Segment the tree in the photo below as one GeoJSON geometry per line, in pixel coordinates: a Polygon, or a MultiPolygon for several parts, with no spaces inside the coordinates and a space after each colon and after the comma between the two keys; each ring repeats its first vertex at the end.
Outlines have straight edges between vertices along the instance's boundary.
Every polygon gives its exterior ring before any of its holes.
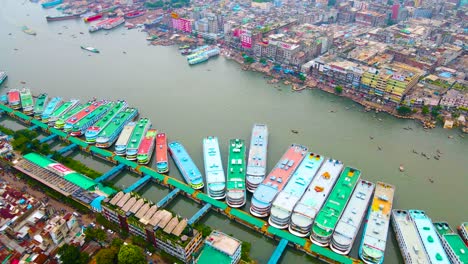
{"type": "Polygon", "coordinates": [[[335,87],[335,93],[340,94],[343,92],[343,87],[338,85],[338,86],[335,87]]]}
{"type": "Polygon", "coordinates": [[[119,253],[118,254],[118,263],[121,264],[146,264],[146,259],[141,248],[137,246],[133,245],[123,245],[120,249],[119,253]]]}
{"type": "Polygon", "coordinates": [[[429,114],[430,110],[429,112],[429,107],[425,105],[422,107],[422,111],[421,111],[423,115],[425,115],[429,114]]]}
{"type": "Polygon", "coordinates": [[[432,108],[431,114],[434,118],[438,116],[440,113],[439,111],[442,109],[441,106],[436,106],[432,108]]]}
{"type": "Polygon", "coordinates": [[[249,256],[251,248],[251,244],[248,242],[242,242],[241,259],[244,261],[249,262],[251,261],[249,256]]]}
{"type": "Polygon", "coordinates": [[[58,253],[59,256],[60,254],[60,259],[62,263],[73,264],[84,264],[88,263],[89,259],[89,255],[87,253],[79,251],[78,247],[66,244],[63,245],[63,246],[59,248],[58,253]]]}
{"type": "Polygon", "coordinates": [[[101,247],[101,248],[103,247],[102,242],[106,240],[106,234],[104,230],[97,228],[94,228],[89,227],[84,230],[85,237],[85,241],[94,241],[98,243],[101,247]]]}
{"type": "Polygon", "coordinates": [[[398,114],[404,116],[409,115],[412,111],[410,107],[404,106],[399,106],[397,109],[398,114]]]}
{"type": "Polygon", "coordinates": [[[259,62],[263,64],[267,64],[265,63],[267,62],[265,58],[261,58],[259,62]]]}
{"type": "Polygon", "coordinates": [[[117,263],[117,257],[119,250],[120,249],[113,247],[109,247],[111,248],[104,248],[99,251],[96,255],[95,257],[96,261],[97,264],[113,264],[117,263]]]}
{"type": "Polygon", "coordinates": [[[123,245],[123,241],[119,238],[114,238],[111,243],[111,246],[120,249],[121,246],[123,245]]]}

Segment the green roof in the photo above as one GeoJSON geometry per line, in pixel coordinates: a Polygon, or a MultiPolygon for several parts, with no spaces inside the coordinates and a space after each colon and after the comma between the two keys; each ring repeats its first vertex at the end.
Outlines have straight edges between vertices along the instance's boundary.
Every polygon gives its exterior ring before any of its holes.
{"type": "Polygon", "coordinates": [[[101,192],[103,192],[109,196],[110,196],[114,194],[118,192],[112,188],[108,186],[106,186],[104,185],[100,183],[99,182],[98,187],[101,192]]]}
{"type": "Polygon", "coordinates": [[[161,181],[163,181],[165,177],[164,175],[158,173],[152,169],[148,167],[144,166],[143,165],[140,169],[141,172],[145,174],[151,175],[152,177],[161,181]]]}
{"type": "Polygon", "coordinates": [[[314,244],[311,245],[310,250],[335,261],[340,263],[347,264],[353,264],[353,260],[350,258],[349,257],[338,254],[327,248],[324,248],[314,244]]]}
{"type": "Polygon", "coordinates": [[[206,194],[199,192],[196,197],[197,198],[208,203],[221,209],[224,210],[227,208],[227,204],[223,202],[217,200],[210,197],[206,194]]]}
{"type": "Polygon", "coordinates": [[[227,255],[217,250],[212,247],[205,244],[198,258],[197,263],[204,264],[209,264],[213,263],[220,264],[230,264],[231,262],[231,258],[227,255]]]}
{"type": "Polygon", "coordinates": [[[243,211],[236,209],[231,209],[230,212],[232,215],[237,217],[242,220],[255,226],[259,228],[261,228],[264,226],[265,222],[248,214],[243,211]]]}
{"type": "Polygon", "coordinates": [[[303,246],[306,244],[306,239],[295,236],[283,230],[278,229],[274,227],[270,226],[267,230],[272,234],[285,239],[296,244],[303,246]]]}
{"type": "Polygon", "coordinates": [[[189,194],[193,194],[195,191],[194,189],[187,185],[173,178],[169,177],[168,182],[168,183],[177,188],[178,188],[183,191],[189,194]]]}
{"type": "Polygon", "coordinates": [[[112,157],[113,153],[107,150],[102,149],[95,146],[91,146],[90,149],[93,152],[102,156],[106,158],[111,157],[112,157]]]}
{"type": "Polygon", "coordinates": [[[24,114],[24,113],[17,111],[15,111],[14,114],[24,120],[31,120],[32,118],[33,117],[24,114]]]}
{"type": "Polygon", "coordinates": [[[70,136],[68,139],[73,143],[83,148],[87,148],[88,146],[88,144],[82,140],[75,137],[70,136]]]}
{"type": "Polygon", "coordinates": [[[64,132],[60,130],[56,129],[52,127],[48,129],[50,130],[48,131],[52,131],[50,132],[56,134],[59,136],[64,139],[66,139],[68,135],[64,132]]]}
{"type": "Polygon", "coordinates": [[[450,234],[446,234],[443,236],[446,240],[448,244],[450,247],[458,257],[462,264],[463,263],[468,263],[468,248],[464,242],[458,234],[452,233],[450,234]]]}
{"type": "Polygon", "coordinates": [[[245,190],[245,174],[246,170],[245,159],[246,153],[244,140],[240,139],[231,139],[229,145],[229,151],[227,173],[227,190],[238,189],[245,190]],[[241,160],[241,164],[237,163],[241,160]]]}
{"type": "Polygon", "coordinates": [[[94,181],[87,177],[83,175],[76,172],[72,173],[70,173],[64,176],[65,179],[70,182],[86,190],[90,190],[91,189],[95,186],[97,185],[94,181]]]}
{"type": "Polygon", "coordinates": [[[1,104],[0,105],[0,109],[5,111],[5,112],[9,113],[13,112],[13,109],[12,109],[5,105],[1,104]]]}
{"type": "Polygon", "coordinates": [[[134,169],[138,166],[137,163],[126,159],[126,158],[119,156],[115,156],[114,159],[115,160],[121,163],[134,169]]]}
{"type": "Polygon", "coordinates": [[[43,168],[44,168],[53,163],[57,163],[56,162],[46,157],[36,153],[29,153],[25,155],[22,157],[33,163],[43,168]]]}
{"type": "Polygon", "coordinates": [[[36,119],[34,119],[30,122],[32,122],[32,124],[36,125],[43,129],[47,130],[49,128],[47,124],[43,123],[36,119]]]}

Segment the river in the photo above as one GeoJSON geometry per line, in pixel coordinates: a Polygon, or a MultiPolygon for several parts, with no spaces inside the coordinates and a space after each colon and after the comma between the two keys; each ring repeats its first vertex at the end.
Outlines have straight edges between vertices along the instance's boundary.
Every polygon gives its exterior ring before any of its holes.
{"type": "MultiPolygon", "coordinates": [[[[468,140],[459,136],[459,130],[444,130],[440,128],[424,131],[419,124],[408,120],[400,120],[385,114],[365,113],[361,107],[349,100],[315,90],[294,92],[288,87],[277,88],[268,84],[261,74],[242,71],[238,64],[220,57],[203,64],[190,67],[183,56],[179,55],[176,47],[160,47],[148,46],[143,33],[121,27],[110,32],[88,33],[87,26],[81,20],[46,23],[44,16],[56,10],[44,10],[37,4],[12,0],[2,0],[0,4],[0,69],[8,72],[9,78],[1,90],[5,92],[6,86],[20,88],[27,85],[36,95],[40,92],[85,100],[95,97],[115,100],[123,98],[140,110],[140,116],[151,118],[154,127],[167,133],[170,140],[180,140],[202,170],[202,138],[211,134],[219,137],[224,163],[227,158],[227,143],[230,138],[241,138],[249,140],[252,126],[255,122],[268,124],[270,133],[268,159],[269,171],[292,142],[307,145],[312,151],[341,160],[346,164],[363,170],[363,178],[372,181],[383,181],[397,186],[394,208],[425,210],[436,221],[447,221],[454,227],[468,219],[466,189],[468,185],[468,140]],[[413,149],[434,156],[438,148],[443,153],[440,160],[430,159],[411,153],[413,149]],[[80,44],[99,48],[101,54],[94,54],[80,50],[80,44]],[[20,31],[24,24],[38,32],[37,36],[30,36],[20,31]],[[398,170],[401,163],[406,168],[403,173],[398,170]],[[290,132],[297,129],[297,135],[290,132]]],[[[253,244],[251,255],[261,263],[266,263],[277,242],[262,237],[220,216],[210,213],[200,221],[253,244]]],[[[401,259],[393,233],[390,232],[385,263],[398,263],[401,259]]],[[[191,215],[196,208],[190,201],[178,198],[168,206],[175,211],[179,210],[181,215],[191,215]]],[[[311,261],[302,254],[288,248],[281,263],[299,263],[311,261]]],[[[75,157],[97,170],[106,171],[109,166],[80,153],[73,153],[75,157]]],[[[144,196],[158,200],[167,192],[155,186],[149,186],[140,191],[144,196]]],[[[138,179],[127,173],[113,180],[114,186],[127,186],[138,179]]],[[[171,164],[171,176],[181,179],[176,168],[171,164]]],[[[12,125],[11,121],[5,120],[1,124],[12,125]]],[[[356,256],[356,246],[351,255],[356,256]]]]}

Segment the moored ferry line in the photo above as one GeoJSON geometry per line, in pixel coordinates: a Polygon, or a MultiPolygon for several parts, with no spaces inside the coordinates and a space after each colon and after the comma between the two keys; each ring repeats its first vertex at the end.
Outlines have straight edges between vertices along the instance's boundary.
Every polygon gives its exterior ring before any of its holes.
{"type": "Polygon", "coordinates": [[[169,171],[168,156],[167,151],[168,153],[167,138],[165,133],[158,133],[156,139],[156,168],[158,173],[166,173],[169,171]]]}
{"type": "Polygon", "coordinates": [[[429,259],[429,263],[434,264],[438,263],[442,264],[449,264],[450,262],[443,248],[442,242],[440,240],[430,218],[426,215],[424,211],[418,210],[408,210],[411,218],[415,224],[420,240],[422,241],[423,247],[429,259]]]}
{"type": "Polygon", "coordinates": [[[346,255],[351,251],[353,244],[368,208],[375,186],[373,183],[364,180],[360,180],[357,185],[336,227],[331,239],[330,248],[335,252],[339,254],[346,255]]]}
{"type": "Polygon", "coordinates": [[[468,247],[468,222],[464,222],[460,224],[460,225],[457,229],[465,243],[468,247]]]}
{"type": "Polygon", "coordinates": [[[16,110],[21,108],[20,94],[19,90],[15,89],[10,89],[7,93],[8,103],[11,108],[16,110]]]}
{"type": "Polygon", "coordinates": [[[45,105],[48,98],[48,95],[45,93],[42,94],[37,97],[34,108],[34,118],[37,119],[41,119],[42,114],[44,111],[45,105]]]}
{"type": "Polygon", "coordinates": [[[229,151],[228,158],[227,171],[226,178],[227,176],[226,193],[226,202],[230,207],[237,208],[243,206],[246,202],[245,172],[245,164],[246,152],[245,141],[241,139],[231,139],[229,142],[229,151]]]}
{"type": "Polygon", "coordinates": [[[419,237],[417,229],[413,221],[410,216],[408,211],[404,210],[394,209],[392,212],[392,226],[395,232],[397,241],[399,245],[402,256],[405,264],[410,264],[414,263],[419,264],[430,263],[427,255],[425,252],[422,242],[419,237]]]}
{"type": "Polygon", "coordinates": [[[127,145],[136,126],[136,122],[130,122],[124,126],[121,133],[120,134],[115,145],[115,154],[118,155],[122,156],[126,154],[127,145]]]}
{"type": "Polygon", "coordinates": [[[324,158],[320,155],[312,153],[308,153],[299,166],[296,171],[291,177],[291,178],[284,188],[278,195],[273,202],[270,214],[268,221],[270,225],[280,229],[284,229],[288,227],[289,222],[292,211],[297,202],[299,201],[302,196],[320,168],[324,160],[324,158]]]}
{"type": "Polygon", "coordinates": [[[177,141],[174,141],[168,144],[169,151],[175,163],[181,174],[187,183],[194,189],[202,189],[204,186],[202,175],[190,156],[182,144],[177,141]]]}
{"type": "MultiPolygon", "coordinates": [[[[103,148],[107,148],[111,146],[117,139],[120,134],[124,128],[124,126],[134,119],[138,114],[138,110],[135,108],[126,108],[125,110],[121,111],[116,115],[112,118],[111,122],[107,124],[104,128],[102,128],[96,138],[96,147],[103,148]]],[[[126,142],[125,147],[126,149],[126,142]]]]}
{"type": "Polygon", "coordinates": [[[148,130],[149,129],[150,129],[152,125],[151,121],[147,118],[141,118],[137,123],[135,127],[132,132],[131,136],[126,147],[126,159],[129,160],[136,160],[139,147],[148,130]]]}
{"type": "Polygon", "coordinates": [[[23,88],[20,92],[21,104],[22,110],[23,108],[23,113],[27,115],[32,115],[33,113],[34,107],[34,103],[32,95],[29,89],[27,88],[23,88]]]}
{"type": "Polygon", "coordinates": [[[359,256],[365,263],[372,264],[379,264],[383,263],[391,214],[395,188],[394,186],[381,182],[377,182],[374,197],[371,205],[369,208],[367,217],[359,250],[359,256]]]}
{"type": "Polygon", "coordinates": [[[465,244],[461,237],[457,234],[454,231],[447,222],[438,222],[433,224],[434,225],[444,248],[452,264],[468,264],[468,248],[465,244]]]}
{"type": "Polygon", "coordinates": [[[289,232],[299,237],[304,237],[309,236],[313,221],[327,198],[339,176],[343,168],[343,163],[337,160],[329,159],[323,163],[321,168],[309,186],[299,202],[295,206],[292,213],[289,225],[289,232]]]}
{"type": "Polygon", "coordinates": [[[267,160],[268,134],[268,130],[267,125],[263,124],[254,124],[252,131],[246,173],[246,187],[248,191],[253,193],[260,183],[263,181],[266,174],[267,160]]]}
{"type": "Polygon", "coordinates": [[[81,136],[86,130],[90,126],[105,114],[109,109],[111,105],[106,101],[97,101],[87,108],[67,120],[64,127],[64,132],[70,132],[72,136],[81,136]]]}
{"type": "Polygon", "coordinates": [[[55,110],[56,109],[62,105],[62,98],[60,97],[53,97],[49,102],[42,113],[40,117],[41,121],[44,123],[48,123],[49,119],[49,118],[55,110]]]}
{"type": "MultiPolygon", "coordinates": [[[[56,121],[63,116],[67,115],[68,113],[73,112],[73,110],[78,108],[79,110],[79,100],[77,99],[72,99],[64,103],[54,110],[47,120],[48,125],[56,128],[56,121]]],[[[63,124],[62,122],[62,126],[63,128],[63,124]]]]}
{"type": "Polygon", "coordinates": [[[253,194],[250,210],[251,214],[258,217],[264,217],[268,216],[273,201],[277,194],[282,191],[284,187],[307,153],[308,148],[304,146],[296,144],[292,144],[278,162],[269,174],[258,187],[253,194]]]}
{"type": "Polygon", "coordinates": [[[317,216],[313,224],[310,238],[314,244],[324,247],[329,245],[332,235],[340,218],[344,211],[360,178],[361,174],[359,170],[346,166],[332,191],[328,197],[323,207],[317,216]]]}
{"type": "Polygon", "coordinates": [[[207,193],[211,198],[216,199],[221,199],[225,198],[225,191],[226,183],[225,176],[222,164],[220,150],[219,148],[218,137],[208,136],[203,139],[203,152],[205,172],[206,181],[207,189],[207,193]]]}
{"type": "Polygon", "coordinates": [[[94,101],[90,101],[85,104],[81,105],[79,105],[72,109],[58,118],[54,123],[54,128],[59,129],[63,129],[67,120],[71,118],[82,111],[86,109],[93,104],[94,101]]]}
{"type": "Polygon", "coordinates": [[[149,129],[146,134],[144,138],[142,140],[138,150],[137,157],[137,163],[140,164],[148,164],[153,154],[155,146],[155,142],[157,134],[157,130],[155,129],[149,129]]]}
{"type": "Polygon", "coordinates": [[[109,105],[110,110],[100,119],[93,125],[87,128],[85,133],[86,142],[91,144],[95,144],[98,134],[106,128],[114,119],[114,117],[118,116],[122,110],[123,110],[127,107],[127,103],[123,100],[120,100],[115,103],[111,102],[109,105]]]}

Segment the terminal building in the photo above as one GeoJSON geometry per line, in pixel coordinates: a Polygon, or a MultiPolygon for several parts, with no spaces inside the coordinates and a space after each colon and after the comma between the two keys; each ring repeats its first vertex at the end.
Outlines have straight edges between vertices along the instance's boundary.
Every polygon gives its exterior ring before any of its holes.
{"type": "Polygon", "coordinates": [[[195,262],[199,264],[213,263],[220,264],[234,264],[239,263],[241,256],[241,249],[242,245],[240,241],[221,232],[214,230],[206,239],[203,248],[195,262]]]}

